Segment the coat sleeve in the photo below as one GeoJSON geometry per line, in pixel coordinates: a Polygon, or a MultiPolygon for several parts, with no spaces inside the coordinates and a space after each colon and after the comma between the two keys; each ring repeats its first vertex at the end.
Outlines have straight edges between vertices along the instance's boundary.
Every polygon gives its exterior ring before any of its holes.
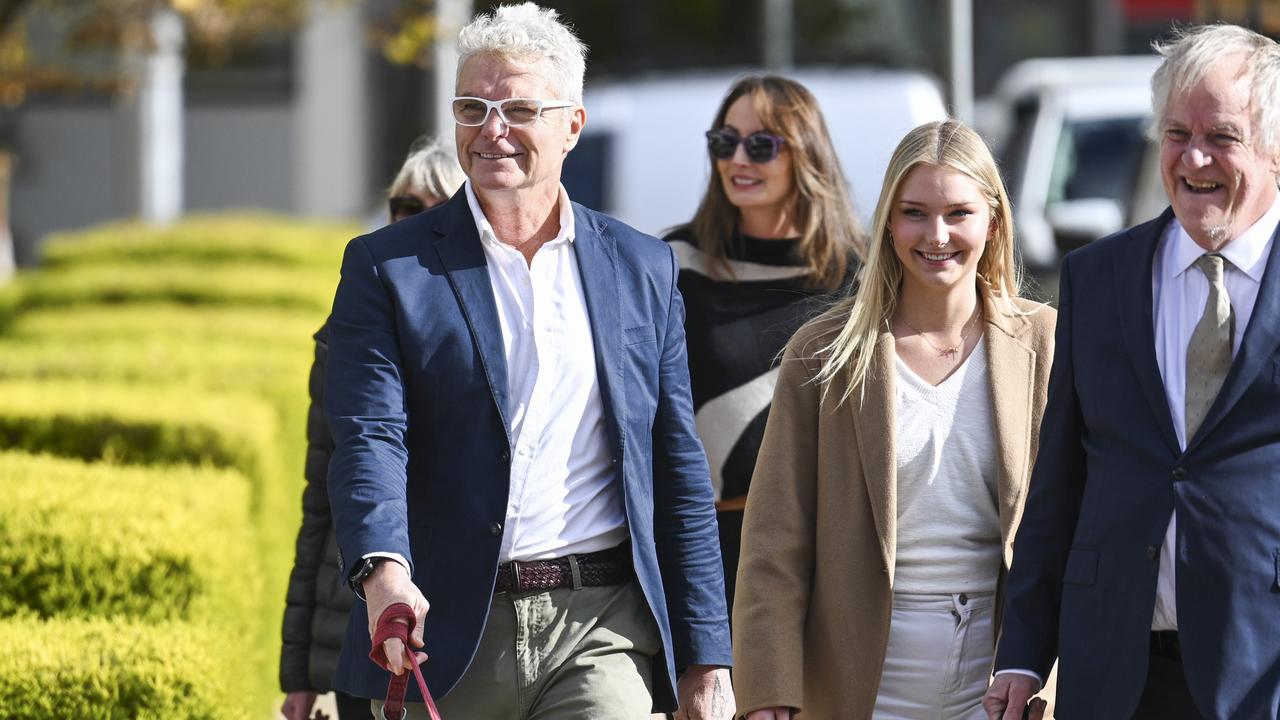
{"type": "Polygon", "coordinates": [[[362,237],[348,243],[330,321],[328,366],[325,381],[325,410],[335,444],[327,475],[330,506],[345,573],[361,558],[373,552],[397,553],[413,566],[409,543],[406,491],[408,453],[404,444],[407,420],[395,302],[382,270],[362,237]]]}
{"type": "Polygon", "coordinates": [[[678,267],[674,253],[668,248],[671,265],[669,305],[660,351],[658,403],[653,428],[654,530],[656,549],[666,595],[677,670],[693,665],[731,666],[732,660],[720,545],[709,469],[701,442],[696,435],[685,339],[683,302],[676,286],[678,267]]]}
{"type": "Polygon", "coordinates": [[[297,536],[294,566],[290,574],[282,630],[282,644],[279,677],[282,692],[328,690],[311,686],[309,670],[313,620],[317,603],[317,578],[324,556],[331,525],[326,477],[332,442],[323,413],[323,384],[327,346],[327,324],[316,333],[315,357],[310,371],[308,384],[310,399],[307,416],[307,446],[304,476],[306,481],[302,497],[302,523],[297,536]]]}
{"type": "Polygon", "coordinates": [[[806,613],[810,603],[814,562],[819,421],[821,386],[812,381],[814,373],[798,353],[795,339],[784,355],[747,502],[733,616],[735,669],[734,682],[739,714],[771,706],[803,708],[804,646],[806,613]]]}
{"type": "Polygon", "coordinates": [[[1065,567],[1082,500],[1086,474],[1086,460],[1083,439],[1084,428],[1074,375],[1072,295],[1071,256],[1062,265],[1054,354],[1035,464],[1021,521],[1015,538],[1013,562],[1006,585],[1001,635],[994,669],[1027,669],[1047,679],[1056,657],[1060,606],[1065,567]]]}

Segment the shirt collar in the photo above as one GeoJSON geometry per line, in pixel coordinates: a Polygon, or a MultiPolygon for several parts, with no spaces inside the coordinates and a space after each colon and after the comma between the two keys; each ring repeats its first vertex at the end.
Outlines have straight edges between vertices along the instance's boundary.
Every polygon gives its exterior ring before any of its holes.
{"type": "MultiPolygon", "coordinates": [[[[466,180],[464,186],[468,205],[482,242],[502,247],[512,251],[516,250],[498,239],[480,205],[470,180],[466,180]]],[[[558,192],[559,223],[560,227],[557,236],[545,244],[549,245],[564,240],[572,243],[576,237],[575,226],[575,219],[571,203],[563,184],[559,184],[558,192]]]]}
{"type": "MultiPolygon", "coordinates": [[[[1280,223],[1280,194],[1278,194],[1272,205],[1262,217],[1240,235],[1218,251],[1231,265],[1245,274],[1256,283],[1261,282],[1273,234],[1280,223]]],[[[1173,253],[1168,276],[1175,277],[1188,270],[1205,251],[1193,240],[1175,217],[1172,229],[1173,253]]]]}

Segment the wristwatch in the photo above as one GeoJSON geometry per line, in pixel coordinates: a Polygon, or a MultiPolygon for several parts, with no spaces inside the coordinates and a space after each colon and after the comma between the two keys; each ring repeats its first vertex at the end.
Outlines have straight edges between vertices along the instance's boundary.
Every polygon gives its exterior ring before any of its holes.
{"type": "Polygon", "coordinates": [[[362,596],[362,582],[371,576],[378,564],[389,559],[389,558],[378,556],[362,559],[355,567],[349,579],[350,584],[357,594],[362,596]]]}

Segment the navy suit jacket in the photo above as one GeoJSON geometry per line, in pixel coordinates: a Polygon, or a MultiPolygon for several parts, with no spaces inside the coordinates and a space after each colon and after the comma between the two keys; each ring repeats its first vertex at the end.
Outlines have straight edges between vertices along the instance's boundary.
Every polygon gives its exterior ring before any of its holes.
{"type": "Polygon", "coordinates": [[[1153,258],[1172,213],[1167,210],[1160,218],[1089,245],[1067,256],[1062,267],[1056,347],[1040,444],[1008,582],[997,668],[1027,668],[1047,676],[1056,655],[1060,659],[1056,716],[1064,720],[1127,720],[1137,707],[1146,677],[1159,558],[1171,511],[1176,510],[1176,602],[1183,661],[1192,696],[1205,718],[1274,719],[1280,711],[1280,352],[1280,241],[1274,241],[1251,319],[1224,385],[1196,434],[1179,449],[1155,352],[1152,277],[1153,258]]]}
{"type": "MultiPolygon", "coordinates": [[[[478,646],[490,606],[509,491],[510,432],[504,347],[484,252],[463,190],[441,207],[349,242],[332,313],[325,405],[335,442],[328,483],[338,544],[348,566],[372,551],[397,552],[411,561],[413,578],[431,605],[425,624],[426,680],[434,695],[444,696],[464,674],[478,646]]],[[[703,448],[695,433],[675,256],[667,244],[574,203],[576,237],[573,244],[583,284],[616,479],[622,487],[636,575],[661,634],[664,651],[654,661],[655,708],[675,709],[675,670],[694,664],[732,664],[713,496],[703,448]]],[[[384,697],[389,675],[368,660],[367,607],[360,601],[352,611],[335,687],[361,697],[384,697]]]]}

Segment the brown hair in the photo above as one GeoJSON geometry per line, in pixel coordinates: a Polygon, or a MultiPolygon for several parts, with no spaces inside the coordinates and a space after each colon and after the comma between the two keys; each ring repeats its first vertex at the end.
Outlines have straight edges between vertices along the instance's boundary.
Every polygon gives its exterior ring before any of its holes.
{"type": "MultiPolygon", "coordinates": [[[[853,210],[849,188],[816,100],[806,88],[797,82],[779,75],[746,75],[735,82],[721,104],[712,124],[713,129],[723,128],[729,107],[742,96],[750,96],[756,113],[765,128],[784,139],[784,151],[792,153],[793,191],[793,209],[800,238],[797,250],[813,286],[830,290],[838,288],[845,279],[850,253],[862,257],[862,232],[853,210]]],[[[713,273],[732,278],[726,247],[732,240],[739,221],[739,211],[726,197],[717,166],[713,161],[708,188],[691,223],[687,226],[696,239],[700,250],[711,257],[713,273]]]]}

